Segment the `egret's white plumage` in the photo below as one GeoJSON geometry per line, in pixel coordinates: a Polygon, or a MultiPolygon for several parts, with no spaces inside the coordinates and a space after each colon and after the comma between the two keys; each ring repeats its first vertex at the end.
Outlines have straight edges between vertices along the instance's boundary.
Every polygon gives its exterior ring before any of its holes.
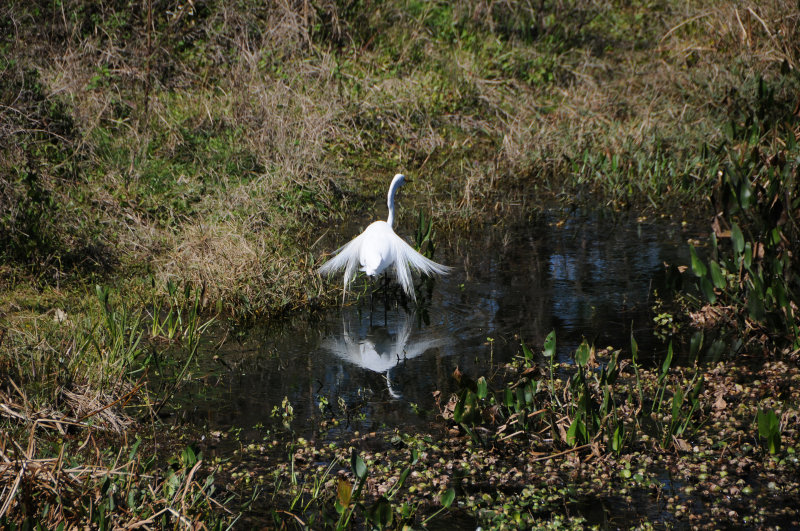
{"type": "Polygon", "coordinates": [[[432,261],[416,251],[394,232],[392,228],[394,217],[394,198],[398,188],[404,184],[404,175],[398,174],[393,177],[388,194],[387,204],[389,212],[387,221],[376,221],[369,225],[361,234],[339,249],[329,261],[319,268],[319,273],[329,275],[337,271],[344,270],[344,286],[345,292],[354,278],[357,266],[369,276],[377,276],[389,268],[393,268],[398,282],[411,299],[416,300],[411,272],[412,269],[427,275],[445,275],[451,268],[432,261]]]}

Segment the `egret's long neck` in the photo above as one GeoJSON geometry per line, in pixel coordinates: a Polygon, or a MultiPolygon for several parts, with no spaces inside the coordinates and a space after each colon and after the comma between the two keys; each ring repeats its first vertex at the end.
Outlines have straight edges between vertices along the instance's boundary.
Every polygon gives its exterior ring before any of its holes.
{"type": "Polygon", "coordinates": [[[394,216],[394,200],[397,190],[401,185],[403,180],[402,180],[401,176],[396,176],[393,180],[390,187],[388,194],[387,204],[388,208],[388,213],[387,224],[391,227],[393,226],[394,216]]]}

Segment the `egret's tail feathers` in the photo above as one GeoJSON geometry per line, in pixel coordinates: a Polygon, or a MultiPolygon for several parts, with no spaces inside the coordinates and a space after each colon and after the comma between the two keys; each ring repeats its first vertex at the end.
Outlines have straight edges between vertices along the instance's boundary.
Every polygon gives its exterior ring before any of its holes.
{"type": "MultiPolygon", "coordinates": [[[[390,230],[382,235],[380,249],[381,261],[389,263],[379,268],[378,274],[387,266],[394,267],[397,280],[405,292],[412,300],[416,300],[412,275],[412,269],[428,276],[448,274],[451,268],[435,262],[427,258],[415,250],[407,243],[390,230]]],[[[364,262],[369,260],[370,256],[362,256],[362,251],[368,251],[362,247],[368,236],[375,236],[367,230],[361,235],[339,249],[335,253],[330,259],[317,270],[320,274],[329,275],[344,269],[344,291],[346,292],[355,276],[359,266],[366,266],[364,262]]]]}

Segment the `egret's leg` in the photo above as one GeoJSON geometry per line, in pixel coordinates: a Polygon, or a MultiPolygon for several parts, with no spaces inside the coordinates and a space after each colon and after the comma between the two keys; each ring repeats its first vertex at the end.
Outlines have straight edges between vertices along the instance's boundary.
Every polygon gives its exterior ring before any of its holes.
{"type": "Polygon", "coordinates": [[[389,301],[388,292],[389,283],[388,278],[388,274],[384,272],[384,284],[383,288],[384,294],[384,313],[386,318],[386,313],[388,310],[389,301]]]}
{"type": "Polygon", "coordinates": [[[372,314],[374,310],[374,297],[375,289],[373,288],[371,289],[370,290],[370,327],[372,324],[372,314]]]}

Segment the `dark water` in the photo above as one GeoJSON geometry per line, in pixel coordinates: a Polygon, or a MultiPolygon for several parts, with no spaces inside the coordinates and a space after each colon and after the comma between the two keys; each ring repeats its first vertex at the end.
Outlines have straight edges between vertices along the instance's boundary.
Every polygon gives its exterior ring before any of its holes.
{"type": "MultiPolygon", "coordinates": [[[[559,360],[568,361],[584,336],[599,348],[610,346],[627,349],[633,329],[643,355],[658,358],[665,349],[651,334],[653,293],[664,281],[664,263],[688,263],[687,232],[678,225],[662,222],[590,215],[555,213],[479,230],[449,241],[438,241],[436,260],[454,267],[453,274],[435,283],[431,297],[418,308],[386,307],[378,296],[371,307],[368,295],[358,303],[295,319],[291,322],[230,334],[212,361],[210,354],[200,361],[199,372],[205,375],[187,388],[175,405],[181,419],[209,429],[241,428],[243,437],[259,437],[265,427],[277,424],[272,412],[286,397],[293,408],[292,428],[304,436],[314,436],[315,420],[333,415],[319,404],[326,402],[348,420],[322,436],[333,440],[346,432],[398,427],[405,430],[427,421],[416,412],[434,409],[433,392],[455,390],[452,374],[456,367],[474,377],[490,374],[493,368],[519,354],[521,340],[538,352],[548,332],[556,330],[559,360]]],[[[348,240],[356,230],[335,237],[335,245],[348,240]]],[[[412,234],[411,228],[400,228],[401,234],[412,234]]]]}

